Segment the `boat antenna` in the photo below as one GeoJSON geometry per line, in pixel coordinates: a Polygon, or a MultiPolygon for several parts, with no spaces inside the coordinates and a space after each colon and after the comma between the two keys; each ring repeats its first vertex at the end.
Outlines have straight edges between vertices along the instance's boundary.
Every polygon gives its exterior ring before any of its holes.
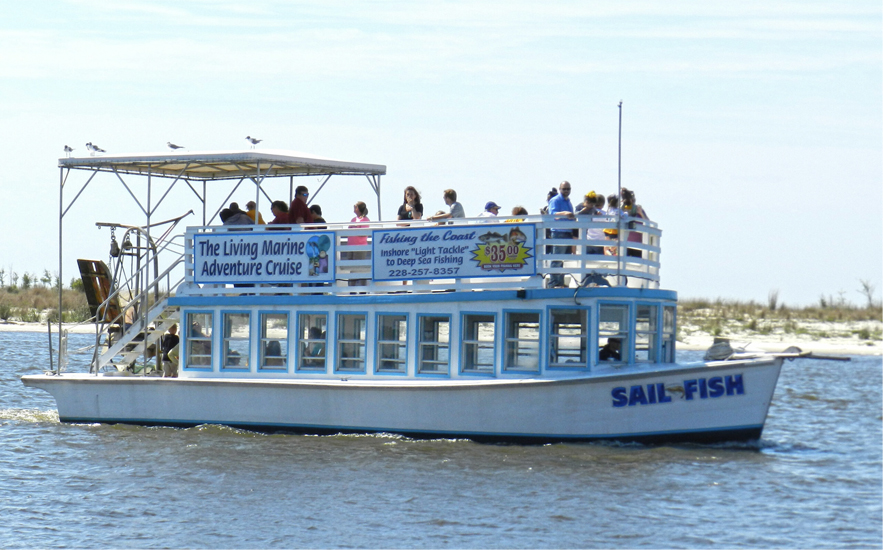
{"type": "Polygon", "coordinates": [[[622,127],[622,100],[618,103],[619,115],[618,146],[618,178],[617,189],[618,207],[619,213],[617,217],[617,287],[621,281],[621,252],[622,220],[621,187],[621,149],[622,127]]]}

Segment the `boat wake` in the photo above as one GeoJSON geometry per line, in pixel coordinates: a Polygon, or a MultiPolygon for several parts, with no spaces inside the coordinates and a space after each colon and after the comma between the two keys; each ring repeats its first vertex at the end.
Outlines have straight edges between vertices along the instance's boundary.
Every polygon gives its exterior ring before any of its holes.
{"type": "Polygon", "coordinates": [[[43,422],[58,423],[59,419],[57,411],[53,410],[27,409],[0,409],[0,421],[11,420],[15,421],[39,423],[43,422]]]}

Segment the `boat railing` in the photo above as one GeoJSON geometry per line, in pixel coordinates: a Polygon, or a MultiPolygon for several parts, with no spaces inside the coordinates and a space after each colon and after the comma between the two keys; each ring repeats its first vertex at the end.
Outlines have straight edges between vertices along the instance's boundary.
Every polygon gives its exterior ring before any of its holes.
{"type": "Polygon", "coordinates": [[[185,260],[184,236],[179,235],[163,243],[156,251],[156,255],[169,262],[168,266],[159,274],[151,278],[151,268],[157,265],[149,258],[125,280],[116,282],[115,287],[104,302],[98,307],[95,326],[95,345],[91,371],[96,372],[110,361],[116,352],[140,335],[145,335],[164,307],[167,299],[184,280],[181,267],[185,260]],[[119,304],[117,315],[108,319],[104,312],[115,311],[114,304],[119,304]]]}
{"type": "MultiPolygon", "coordinates": [[[[332,295],[414,293],[487,290],[548,288],[550,276],[558,274],[564,276],[564,287],[603,286],[638,288],[659,288],[661,230],[653,221],[625,218],[579,216],[574,220],[556,219],[552,216],[520,216],[516,218],[472,218],[437,221],[384,222],[346,223],[277,225],[188,227],[186,240],[185,283],[177,292],[182,295],[276,295],[280,294],[305,295],[328,294],[332,295]],[[526,263],[530,269],[490,271],[487,275],[444,277],[444,271],[422,269],[417,265],[407,265],[392,278],[380,276],[374,271],[378,240],[406,230],[419,230],[416,234],[436,233],[440,236],[449,231],[474,231],[500,238],[502,242],[516,231],[529,232],[526,263]],[[288,237],[308,238],[312,235],[331,234],[333,258],[328,260],[331,272],[325,282],[311,283],[302,278],[286,282],[264,282],[260,277],[240,279],[215,283],[207,282],[196,272],[194,242],[212,237],[231,242],[258,242],[262,239],[283,239],[283,230],[288,237]]],[[[471,250],[471,260],[478,252],[471,250]]]]}

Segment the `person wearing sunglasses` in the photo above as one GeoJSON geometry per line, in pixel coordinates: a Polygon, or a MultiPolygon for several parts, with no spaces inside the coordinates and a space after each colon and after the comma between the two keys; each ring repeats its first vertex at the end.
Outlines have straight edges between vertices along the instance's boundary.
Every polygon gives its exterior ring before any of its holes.
{"type": "Polygon", "coordinates": [[[307,205],[307,201],[309,197],[309,192],[307,186],[298,186],[295,191],[295,197],[289,208],[288,217],[288,223],[293,224],[312,223],[314,218],[312,213],[307,205]]]}

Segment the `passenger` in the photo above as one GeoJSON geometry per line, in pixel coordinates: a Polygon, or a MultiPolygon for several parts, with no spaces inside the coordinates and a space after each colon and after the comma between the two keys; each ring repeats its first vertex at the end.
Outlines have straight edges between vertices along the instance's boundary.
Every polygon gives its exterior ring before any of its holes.
{"type": "Polygon", "coordinates": [[[622,342],[620,338],[608,338],[607,342],[599,351],[599,360],[604,361],[621,361],[621,348],[622,342]]]}
{"type": "Polygon", "coordinates": [[[477,217],[495,217],[499,215],[500,206],[491,200],[490,202],[486,203],[484,211],[480,213],[477,217]]]}
{"type": "Polygon", "coordinates": [[[223,209],[219,215],[223,225],[254,225],[254,221],[243,211],[239,208],[238,203],[234,202],[230,204],[228,209],[223,209]]]}
{"type": "Polygon", "coordinates": [[[606,210],[604,209],[605,203],[605,196],[602,194],[597,194],[597,196],[595,206],[598,211],[602,214],[606,214],[606,210]]]}
{"type": "Polygon", "coordinates": [[[265,366],[284,366],[284,359],[282,356],[281,343],[277,340],[271,340],[265,343],[265,366]]]}
{"type": "MultiPolygon", "coordinates": [[[[322,210],[320,205],[315,204],[308,207],[313,216],[313,223],[327,223],[322,214],[322,210]]],[[[317,228],[318,229],[325,229],[325,227],[317,228]]]]}
{"type": "MultiPolygon", "coordinates": [[[[563,181],[559,186],[559,192],[550,200],[548,214],[555,216],[555,220],[564,219],[574,219],[574,209],[569,198],[571,191],[571,184],[567,181],[563,181]]],[[[555,273],[550,275],[547,285],[550,288],[564,288],[564,273],[555,273]]],[[[551,232],[552,239],[573,239],[573,231],[570,229],[565,230],[557,229],[551,232]]],[[[552,245],[552,254],[572,254],[572,247],[564,245],[552,245]]],[[[559,268],[563,267],[563,260],[553,260],[550,267],[559,268]]]]}
{"type": "MultiPolygon", "coordinates": [[[[612,221],[616,221],[617,217],[622,217],[622,211],[618,208],[619,204],[619,199],[616,194],[612,194],[607,197],[608,208],[606,213],[610,216],[613,216],[612,221]]],[[[605,236],[607,240],[617,240],[618,236],[618,229],[609,228],[604,230],[605,236]]],[[[605,247],[605,255],[614,256],[618,255],[618,250],[616,246],[605,247]]]]}
{"type": "Polygon", "coordinates": [[[445,202],[449,207],[449,213],[440,212],[427,219],[432,220],[460,218],[465,218],[465,212],[463,207],[457,200],[457,194],[455,190],[451,189],[444,190],[443,197],[445,202]]]}
{"type": "MultiPolygon", "coordinates": [[[[642,219],[649,219],[646,214],[643,208],[635,202],[635,196],[634,192],[626,188],[622,188],[622,205],[623,215],[629,217],[629,227],[633,229],[638,225],[643,225],[644,222],[636,221],[642,219]]],[[[630,242],[642,243],[642,233],[635,231],[629,231],[627,239],[630,242]]],[[[627,256],[641,258],[642,256],[642,250],[629,248],[627,251],[627,256]]]]}
{"type": "Polygon", "coordinates": [[[179,352],[180,344],[173,347],[168,353],[169,360],[168,365],[168,370],[166,367],[167,363],[164,362],[163,370],[164,370],[163,377],[178,377],[179,352]]]}
{"type": "Polygon", "coordinates": [[[551,199],[558,195],[558,190],[554,186],[547,195],[547,200],[546,205],[540,209],[540,214],[544,215],[548,214],[549,207],[549,203],[551,199]]]}
{"type": "MultiPolygon", "coordinates": [[[[577,214],[580,216],[589,216],[596,218],[604,214],[603,211],[598,210],[596,206],[598,195],[594,190],[585,195],[582,207],[577,214]]],[[[603,229],[593,228],[587,229],[587,240],[605,240],[605,235],[603,229]]],[[[591,245],[586,247],[586,254],[600,255],[604,255],[604,246],[599,246],[591,245]]],[[[601,220],[593,219],[593,222],[601,220]]]]}
{"type": "MultiPolygon", "coordinates": [[[[350,225],[349,228],[367,228],[364,222],[369,222],[367,205],[361,201],[357,201],[354,206],[354,211],[355,217],[351,219],[351,222],[358,222],[362,225],[350,225]]],[[[342,253],[342,259],[361,260],[365,260],[370,259],[371,251],[354,251],[347,253],[342,253]]],[[[359,246],[368,244],[368,236],[349,236],[346,244],[359,246]]],[[[366,286],[368,280],[364,279],[351,280],[348,281],[348,286],[366,286]]]]}
{"type": "Polygon", "coordinates": [[[319,327],[309,327],[309,339],[311,343],[304,343],[304,355],[306,356],[303,361],[304,366],[311,367],[325,367],[325,336],[319,327]]]}
{"type": "Polygon", "coordinates": [[[309,192],[307,186],[298,186],[295,191],[295,197],[290,205],[288,215],[288,224],[294,224],[313,223],[313,216],[306,202],[309,196],[309,192]]]}
{"type": "Polygon", "coordinates": [[[271,210],[275,217],[269,224],[276,225],[281,225],[288,224],[288,205],[283,201],[276,200],[272,203],[271,210]]]}
{"type": "Polygon", "coordinates": [[[423,218],[423,213],[424,211],[419,192],[412,186],[407,186],[404,191],[404,202],[398,211],[397,218],[399,220],[419,220],[423,218]]]}
{"type": "MultiPolygon", "coordinates": [[[[517,206],[512,208],[512,216],[524,216],[528,215],[528,211],[523,207],[521,206],[517,206]]],[[[506,223],[520,223],[524,221],[524,218],[511,218],[506,220],[506,223]]]]}
{"type": "Polygon", "coordinates": [[[169,352],[173,347],[177,346],[180,340],[179,336],[177,334],[178,328],[177,324],[173,324],[168,330],[166,334],[161,339],[161,343],[162,357],[163,361],[169,361],[169,352]]]}
{"type": "Polygon", "coordinates": [[[265,225],[265,222],[261,215],[256,210],[256,203],[253,201],[249,201],[246,205],[247,207],[246,214],[251,218],[254,223],[261,225],[265,225]]]}

